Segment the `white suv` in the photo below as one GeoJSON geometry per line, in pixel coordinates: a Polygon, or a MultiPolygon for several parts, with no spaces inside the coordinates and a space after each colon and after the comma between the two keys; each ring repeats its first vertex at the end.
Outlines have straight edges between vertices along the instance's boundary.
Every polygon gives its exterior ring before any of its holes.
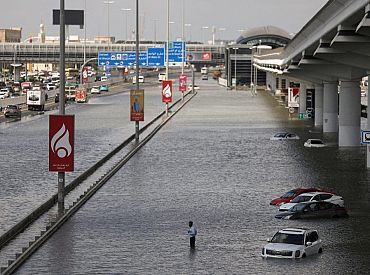
{"type": "Polygon", "coordinates": [[[264,258],[304,258],[307,256],[319,253],[322,253],[322,242],[318,234],[317,230],[312,230],[304,228],[287,228],[278,231],[273,237],[272,239],[267,239],[268,243],[263,247],[261,255],[264,258]]]}

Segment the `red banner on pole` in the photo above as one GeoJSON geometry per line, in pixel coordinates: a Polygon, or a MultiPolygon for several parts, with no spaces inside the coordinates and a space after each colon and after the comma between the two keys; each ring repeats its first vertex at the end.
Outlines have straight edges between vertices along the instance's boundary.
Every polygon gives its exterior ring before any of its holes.
{"type": "Polygon", "coordinates": [[[162,81],[162,102],[165,103],[171,103],[172,101],[172,81],[170,80],[165,80],[167,81],[162,81]]]}
{"type": "Polygon", "coordinates": [[[84,67],[83,72],[83,82],[85,82],[85,84],[88,80],[88,68],[86,67],[84,67]]]}
{"type": "Polygon", "coordinates": [[[50,115],[49,118],[49,171],[56,172],[70,172],[74,171],[74,115],[50,115]]]}
{"type": "Polygon", "coordinates": [[[179,91],[182,92],[186,92],[187,84],[187,76],[185,74],[181,74],[179,78],[179,91]]]}

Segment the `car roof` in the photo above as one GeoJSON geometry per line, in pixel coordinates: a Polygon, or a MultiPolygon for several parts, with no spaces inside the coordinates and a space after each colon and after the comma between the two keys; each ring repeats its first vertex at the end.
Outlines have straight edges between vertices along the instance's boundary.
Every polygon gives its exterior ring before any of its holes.
{"type": "Polygon", "coordinates": [[[318,192],[309,192],[303,193],[297,196],[305,196],[309,195],[310,196],[314,196],[320,194],[328,194],[333,195],[332,193],[326,192],[316,191],[318,192]]]}
{"type": "Polygon", "coordinates": [[[282,229],[278,231],[279,233],[296,234],[303,234],[308,230],[310,229],[304,228],[284,228],[286,229],[282,229]]]}

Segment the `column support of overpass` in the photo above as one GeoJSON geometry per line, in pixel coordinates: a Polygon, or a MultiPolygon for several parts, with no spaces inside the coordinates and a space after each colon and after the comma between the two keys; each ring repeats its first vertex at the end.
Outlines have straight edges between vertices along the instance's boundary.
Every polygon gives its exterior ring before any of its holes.
{"type": "MultiPolygon", "coordinates": [[[[370,130],[370,107],[369,109],[370,103],[370,88],[368,83],[367,100],[367,130],[370,130]]],[[[367,149],[366,153],[367,157],[367,168],[370,168],[370,144],[367,144],[367,149]]],[[[370,78],[370,72],[367,72],[368,78],[369,80],[370,78]]]]}
{"type": "Polygon", "coordinates": [[[338,83],[336,82],[324,82],[323,103],[323,132],[326,133],[334,133],[338,132],[338,83]]]}
{"type": "Polygon", "coordinates": [[[314,123],[315,127],[319,127],[323,125],[323,85],[321,84],[315,84],[315,121],[314,123]]]}
{"type": "Polygon", "coordinates": [[[299,113],[306,113],[306,105],[307,95],[306,91],[307,87],[305,83],[300,83],[299,98],[299,113]]]}
{"type": "Polygon", "coordinates": [[[338,143],[339,147],[350,146],[359,146],[360,142],[361,134],[361,124],[360,126],[361,118],[361,96],[360,91],[359,80],[341,80],[341,84],[339,98],[339,138],[338,143]]]}

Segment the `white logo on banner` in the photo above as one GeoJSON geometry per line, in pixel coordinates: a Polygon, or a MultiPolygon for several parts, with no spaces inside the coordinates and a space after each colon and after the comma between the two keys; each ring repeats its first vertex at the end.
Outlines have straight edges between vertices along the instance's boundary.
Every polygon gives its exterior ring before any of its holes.
{"type": "Polygon", "coordinates": [[[166,84],[168,85],[164,88],[162,94],[163,92],[163,94],[166,98],[170,98],[172,94],[172,93],[171,89],[170,84],[166,84]]]}
{"type": "Polygon", "coordinates": [[[51,148],[53,152],[57,154],[59,158],[69,157],[72,152],[72,148],[70,143],[69,142],[69,133],[68,128],[67,130],[64,124],[63,124],[61,128],[53,137],[51,141],[51,148]]]}

